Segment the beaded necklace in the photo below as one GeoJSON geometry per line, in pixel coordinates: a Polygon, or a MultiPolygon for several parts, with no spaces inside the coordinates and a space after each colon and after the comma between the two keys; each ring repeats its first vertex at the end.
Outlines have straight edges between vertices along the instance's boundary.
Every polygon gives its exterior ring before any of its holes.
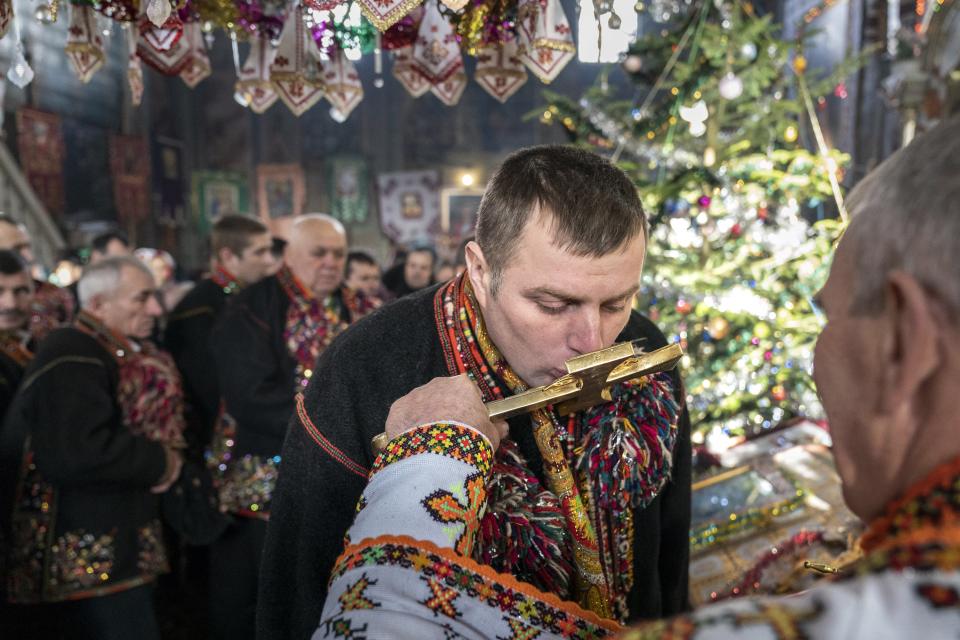
{"type": "Polygon", "coordinates": [[[231,295],[238,292],[243,287],[234,275],[221,265],[218,265],[211,276],[211,280],[222,289],[224,294],[231,295]]]}
{"type": "Polygon", "coordinates": [[[299,393],[303,391],[313,374],[313,369],[319,356],[335,338],[349,326],[349,318],[334,295],[328,296],[322,301],[312,294],[296,277],[286,265],[277,273],[278,280],[291,302],[287,314],[284,335],[284,341],[289,352],[296,362],[294,392],[299,393]]]}
{"type": "MultiPolygon", "coordinates": [[[[576,555],[573,597],[590,610],[625,621],[630,615],[627,597],[633,586],[634,509],[644,507],[657,496],[669,478],[680,410],[669,374],[657,374],[642,380],[622,383],[612,388],[612,402],[573,414],[562,424],[550,408],[532,414],[535,439],[542,455],[547,483],[559,503],[559,526],[571,534],[567,541],[576,555]]],[[[479,388],[485,402],[503,397],[502,383],[510,393],[519,393],[527,388],[489,338],[469,283],[463,276],[440,288],[435,297],[436,323],[449,373],[467,373],[479,388]]],[[[509,453],[517,457],[512,441],[504,440],[497,452],[498,462],[509,453]]],[[[513,572],[513,567],[498,568],[513,572]]]]}

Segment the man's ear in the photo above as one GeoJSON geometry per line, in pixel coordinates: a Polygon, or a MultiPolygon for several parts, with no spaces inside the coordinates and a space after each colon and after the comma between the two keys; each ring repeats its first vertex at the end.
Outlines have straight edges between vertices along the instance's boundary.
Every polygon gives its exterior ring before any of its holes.
{"type": "Polygon", "coordinates": [[[940,365],[942,357],[941,331],[942,327],[938,321],[938,303],[915,277],[902,271],[894,271],[889,274],[885,287],[881,329],[881,363],[882,371],[881,408],[888,413],[895,412],[911,401],[940,365]]]}
{"type": "Polygon", "coordinates": [[[477,300],[481,307],[485,307],[490,297],[490,287],[491,277],[489,268],[482,250],[476,241],[470,241],[465,248],[465,257],[467,269],[467,276],[470,280],[477,300]]]}

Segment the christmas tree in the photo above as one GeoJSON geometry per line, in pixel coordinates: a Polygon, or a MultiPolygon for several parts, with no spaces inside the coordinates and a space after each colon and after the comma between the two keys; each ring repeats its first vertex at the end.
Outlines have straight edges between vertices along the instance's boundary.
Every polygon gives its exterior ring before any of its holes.
{"type": "Polygon", "coordinates": [[[758,16],[749,4],[705,1],[672,27],[634,42],[621,66],[636,84],[635,100],[615,100],[604,78],[578,102],[549,93],[550,105],[537,113],[544,123],[563,125],[573,141],[606,151],[634,178],[652,224],[639,308],[685,348],[684,373],[695,438],[752,435],[796,416],[822,417],[810,374],[813,348],[822,320],[811,299],[827,277],[830,255],[846,219],[839,183],[847,156],[826,146],[815,111],[830,91],[840,95],[843,81],[871,52],[844,61],[826,77],[812,79],[802,52],[807,32],[795,43],[782,39],[771,16],[758,16]]]}

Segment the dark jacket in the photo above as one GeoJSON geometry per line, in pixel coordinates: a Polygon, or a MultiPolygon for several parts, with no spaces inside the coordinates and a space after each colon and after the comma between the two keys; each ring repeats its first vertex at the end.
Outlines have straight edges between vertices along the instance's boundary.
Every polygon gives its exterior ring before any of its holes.
{"type": "Polygon", "coordinates": [[[4,496],[14,495],[13,504],[5,500],[2,506],[3,523],[9,542],[8,598],[16,602],[44,602],[92,597],[130,588],[151,581],[167,568],[158,515],[158,497],[148,490],[162,478],[167,460],[161,444],[133,434],[124,426],[117,400],[118,366],[113,356],[94,338],[74,328],[62,328],[49,335],[26,370],[22,385],[12,404],[0,440],[0,467],[17,470],[14,487],[5,487],[4,496]]]}
{"type": "Polygon", "coordinates": [[[166,348],[174,359],[183,379],[185,399],[187,403],[188,439],[192,445],[201,448],[209,444],[220,403],[220,391],[211,341],[214,327],[231,297],[224,287],[207,278],[201,281],[187,293],[169,316],[164,339],[166,348]]]}
{"type": "MultiPolygon", "coordinates": [[[[434,307],[435,286],[392,303],[350,328],[322,355],[306,393],[304,409],[309,429],[295,416],[284,445],[282,467],[274,498],[261,572],[258,617],[258,638],[309,638],[318,625],[332,565],[343,549],[343,535],[351,524],[374,457],[370,445],[371,438],[382,431],[392,402],[436,377],[449,375],[438,335],[434,307]]],[[[632,618],[657,618],[678,613],[688,607],[687,581],[690,513],[690,422],[685,410],[681,416],[671,481],[647,508],[635,512],[635,584],[628,600],[632,618]]],[[[534,472],[541,474],[542,458],[534,440],[529,415],[510,420],[510,434],[534,472]]],[[[663,335],[649,320],[634,312],[619,341],[644,337],[650,350],[666,345],[663,335]]],[[[683,404],[679,375],[673,374],[677,398],[683,404]]]]}

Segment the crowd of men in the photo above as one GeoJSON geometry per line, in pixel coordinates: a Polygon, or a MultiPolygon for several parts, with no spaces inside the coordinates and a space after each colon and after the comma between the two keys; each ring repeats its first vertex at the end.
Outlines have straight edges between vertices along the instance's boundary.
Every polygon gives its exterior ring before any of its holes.
{"type": "Polygon", "coordinates": [[[348,252],[346,232],[337,220],[317,213],[297,219],[279,257],[276,240],[262,223],[247,216],[225,215],[212,227],[210,273],[196,284],[173,286],[171,259],[163,252],[133,249],[123,232],[110,231],[93,238],[81,279],[65,289],[33,278],[35,267],[31,240],[24,224],[0,214],[0,411],[6,418],[0,435],[2,612],[0,628],[31,637],[159,638],[153,583],[176,560],[191,563],[190,574],[203,576],[210,596],[207,606],[211,637],[253,637],[260,556],[284,437],[298,394],[305,389],[319,354],[352,323],[387,301],[433,284],[433,252],[418,248],[398,263],[400,275],[392,291],[382,286],[380,265],[367,251],[348,252]],[[205,552],[180,555],[185,544],[202,546],[205,552]]]}
{"type": "Polygon", "coordinates": [[[667,342],[656,325],[633,310],[648,242],[648,220],[628,177],[601,157],[570,147],[533,147],[510,155],[485,188],[475,235],[442,278],[432,248],[416,246],[380,280],[376,260],[349,247],[343,225],[320,213],[297,218],[278,263],[268,229],[254,219],[226,215],[212,228],[212,272],[165,311],[154,270],[133,256],[121,235],[99,240],[74,294],[32,280],[30,242],[20,224],[0,217],[0,505],[3,542],[3,624],[21,638],[160,638],[152,585],[171,565],[171,539],[203,547],[208,576],[210,638],[596,638],[623,631],[625,638],[730,637],[949,637],[960,601],[960,453],[954,399],[960,387],[960,293],[957,278],[960,118],[912,142],[866,178],[848,200],[853,219],[819,299],[829,321],[817,346],[815,377],[833,430],[837,463],[849,507],[868,523],[863,562],[835,581],[792,600],[740,600],[689,613],[688,584],[691,493],[691,429],[680,375],[673,370],[614,385],[601,404],[561,416],[547,406],[502,422],[490,420],[484,404],[561,378],[568,360],[626,340],[654,350],[667,342]]]}

